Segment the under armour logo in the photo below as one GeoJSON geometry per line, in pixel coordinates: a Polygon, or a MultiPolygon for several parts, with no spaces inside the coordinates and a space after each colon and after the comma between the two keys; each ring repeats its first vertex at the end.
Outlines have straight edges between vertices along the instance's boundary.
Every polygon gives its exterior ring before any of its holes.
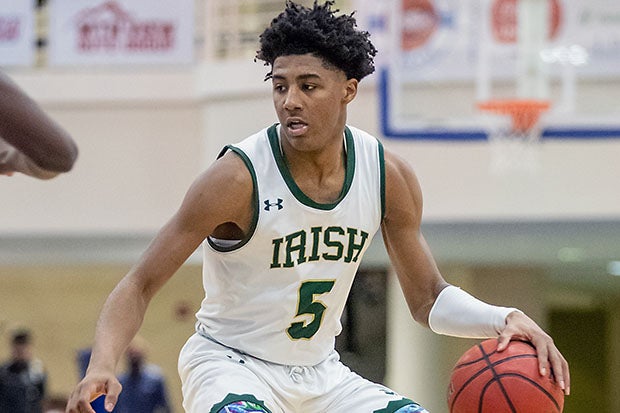
{"type": "Polygon", "coordinates": [[[280,210],[283,208],[283,200],[279,198],[277,198],[277,202],[272,202],[269,200],[264,200],[264,204],[265,204],[264,210],[269,211],[270,211],[271,207],[277,207],[279,211],[280,210]]]}

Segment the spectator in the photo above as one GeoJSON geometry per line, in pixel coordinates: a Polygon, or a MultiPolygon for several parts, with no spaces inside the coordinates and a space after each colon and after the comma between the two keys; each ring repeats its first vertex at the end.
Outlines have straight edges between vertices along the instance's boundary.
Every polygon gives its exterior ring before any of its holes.
{"type": "Polygon", "coordinates": [[[42,403],[45,396],[47,376],[42,362],[33,356],[32,337],[30,330],[16,330],[11,339],[11,348],[12,352],[10,360],[0,366],[0,412],[21,413],[42,413],[43,409],[42,403]]]}
{"type": "Polygon", "coordinates": [[[119,376],[119,381],[123,387],[123,391],[113,412],[124,413],[170,413],[171,409],[168,402],[166,387],[164,378],[159,367],[152,364],[147,363],[147,345],[145,341],[139,337],[136,337],[129,346],[126,351],[127,370],[119,376]]]}

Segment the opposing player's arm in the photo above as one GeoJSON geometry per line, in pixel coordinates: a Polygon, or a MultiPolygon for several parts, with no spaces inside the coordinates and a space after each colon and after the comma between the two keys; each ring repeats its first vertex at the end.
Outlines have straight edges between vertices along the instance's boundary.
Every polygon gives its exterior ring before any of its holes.
{"type": "Polygon", "coordinates": [[[16,150],[6,153],[5,159],[0,160],[0,173],[22,172],[35,177],[45,179],[55,176],[59,173],[71,170],[78,155],[77,145],[68,133],[44,112],[40,106],[23,91],[7,76],[0,71],[0,137],[16,150]]]}
{"type": "Polygon", "coordinates": [[[382,225],[382,231],[384,242],[392,264],[396,272],[410,311],[415,320],[428,326],[428,316],[438,294],[448,285],[442,277],[420,229],[422,214],[422,193],[418,180],[410,166],[402,159],[393,153],[385,150],[385,214],[382,225]]]}
{"type": "Polygon", "coordinates": [[[91,412],[88,402],[98,394],[106,393],[106,403],[115,404],[120,390],[120,385],[114,376],[115,369],[123,352],[141,326],[148,304],[156,293],[197,248],[204,239],[222,224],[233,223],[242,228],[247,228],[252,215],[252,196],[253,190],[251,177],[242,160],[232,153],[228,153],[216,162],[192,184],[176,214],[163,226],[138,262],[114,289],[104,304],[97,326],[91,361],[86,376],[73,392],[66,412],[91,412]]]}

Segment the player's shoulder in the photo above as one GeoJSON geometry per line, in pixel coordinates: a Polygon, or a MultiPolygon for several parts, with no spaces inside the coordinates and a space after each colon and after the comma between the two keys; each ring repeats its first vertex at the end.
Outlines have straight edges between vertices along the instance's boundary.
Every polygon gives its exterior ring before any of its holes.
{"type": "Polygon", "coordinates": [[[422,195],[420,183],[413,167],[410,162],[395,151],[384,150],[384,165],[386,193],[386,203],[389,204],[393,201],[401,202],[406,198],[401,195],[407,193],[413,196],[412,200],[416,205],[421,205],[422,195]]]}
{"type": "Polygon", "coordinates": [[[251,176],[248,170],[246,162],[242,156],[237,151],[227,151],[220,156],[205,172],[200,179],[211,186],[215,185],[224,190],[230,191],[236,188],[238,189],[243,185],[252,182],[251,176]]]}
{"type": "Polygon", "coordinates": [[[237,151],[242,151],[246,152],[258,149],[265,149],[269,148],[269,141],[273,138],[277,138],[278,131],[277,133],[278,123],[264,128],[244,138],[236,143],[230,144],[225,147],[222,152],[237,151]]]}
{"type": "Polygon", "coordinates": [[[379,139],[367,131],[351,125],[347,123],[346,130],[352,135],[354,139],[373,143],[380,144],[379,139]]]}
{"type": "Polygon", "coordinates": [[[237,142],[224,146],[218,155],[216,160],[210,169],[216,168],[216,170],[230,174],[236,175],[240,177],[245,175],[244,170],[249,161],[248,156],[258,149],[267,149],[269,146],[269,135],[275,132],[276,125],[264,128],[257,132],[252,134],[237,142]]]}
{"type": "Polygon", "coordinates": [[[401,155],[395,151],[385,148],[383,152],[384,152],[384,157],[385,169],[386,175],[392,174],[405,175],[415,175],[414,169],[411,163],[401,155]]]}
{"type": "Polygon", "coordinates": [[[196,195],[193,199],[212,201],[216,198],[217,205],[230,204],[241,204],[240,200],[250,198],[254,188],[254,181],[251,163],[248,153],[252,145],[251,141],[258,139],[266,132],[260,131],[234,144],[227,145],[221,150],[216,159],[207,169],[198,176],[190,188],[189,193],[196,195]]]}

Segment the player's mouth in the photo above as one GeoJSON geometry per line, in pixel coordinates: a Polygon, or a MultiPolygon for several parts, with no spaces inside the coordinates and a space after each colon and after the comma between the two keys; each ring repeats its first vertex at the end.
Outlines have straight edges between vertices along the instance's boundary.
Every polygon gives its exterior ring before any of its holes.
{"type": "Polygon", "coordinates": [[[289,119],[286,124],[287,129],[290,136],[298,136],[302,135],[306,133],[308,129],[308,125],[304,122],[298,119],[289,119]]]}

